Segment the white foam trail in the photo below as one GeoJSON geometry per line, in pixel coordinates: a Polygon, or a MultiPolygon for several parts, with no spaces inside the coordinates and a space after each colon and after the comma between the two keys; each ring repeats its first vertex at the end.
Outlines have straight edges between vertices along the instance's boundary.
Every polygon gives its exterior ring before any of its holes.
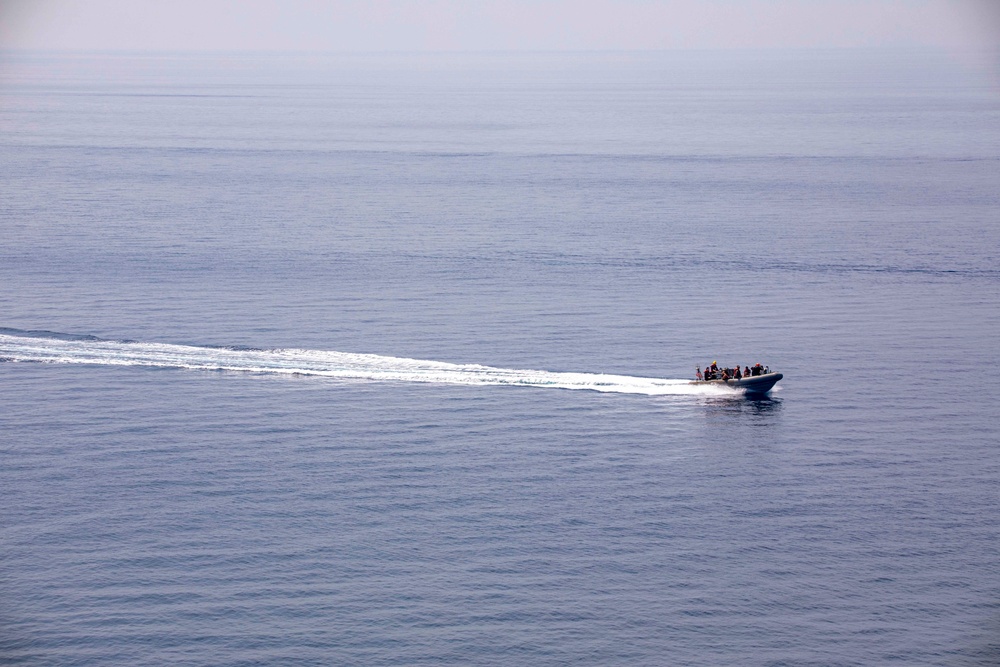
{"type": "Polygon", "coordinates": [[[374,381],[439,383],[475,386],[502,385],[592,390],[602,392],[653,395],[731,395],[738,392],[726,387],[693,385],[687,380],[586,373],[507,369],[471,364],[462,364],[330,351],[297,349],[248,350],[151,343],[29,337],[0,334],[0,357],[12,361],[157,367],[318,376],[331,378],[374,381]]]}

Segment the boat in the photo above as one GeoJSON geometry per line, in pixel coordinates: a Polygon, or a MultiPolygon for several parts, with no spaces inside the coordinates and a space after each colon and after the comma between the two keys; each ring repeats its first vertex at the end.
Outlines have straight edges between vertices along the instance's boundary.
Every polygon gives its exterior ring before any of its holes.
{"type": "Polygon", "coordinates": [[[769,392],[777,382],[783,378],[783,373],[769,372],[758,375],[745,376],[739,379],[732,378],[723,380],[724,379],[697,380],[690,383],[696,385],[725,385],[736,389],[740,389],[744,390],[746,394],[765,394],[769,392]]]}

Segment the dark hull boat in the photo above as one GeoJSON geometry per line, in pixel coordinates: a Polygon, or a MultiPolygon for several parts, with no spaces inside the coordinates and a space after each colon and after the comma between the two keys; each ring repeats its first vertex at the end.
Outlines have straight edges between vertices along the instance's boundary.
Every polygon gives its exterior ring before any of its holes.
{"type": "Polygon", "coordinates": [[[692,384],[699,385],[726,385],[738,389],[742,389],[748,394],[765,394],[770,391],[775,384],[783,378],[783,374],[774,372],[755,376],[744,377],[740,379],[731,379],[723,380],[721,379],[693,381],[692,384]]]}

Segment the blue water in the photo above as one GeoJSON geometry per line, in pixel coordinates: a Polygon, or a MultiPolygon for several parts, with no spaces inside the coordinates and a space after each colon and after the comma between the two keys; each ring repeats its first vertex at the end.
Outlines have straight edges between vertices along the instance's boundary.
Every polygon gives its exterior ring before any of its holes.
{"type": "Polygon", "coordinates": [[[1000,662],[1000,344],[1000,91],[962,66],[925,52],[270,56],[2,54],[0,65],[0,663],[22,665],[562,665],[974,665],[1000,662]],[[713,358],[724,364],[766,363],[786,376],[766,399],[685,384],[713,358]]]}

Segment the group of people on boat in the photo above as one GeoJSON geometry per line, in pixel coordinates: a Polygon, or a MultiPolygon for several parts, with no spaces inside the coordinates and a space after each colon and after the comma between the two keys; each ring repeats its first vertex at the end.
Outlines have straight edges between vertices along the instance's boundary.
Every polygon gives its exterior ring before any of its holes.
{"type": "Polygon", "coordinates": [[[769,368],[757,362],[753,367],[747,366],[741,371],[739,364],[733,368],[719,368],[716,361],[713,361],[711,365],[705,367],[704,372],[696,367],[696,374],[697,380],[718,380],[741,379],[745,377],[751,377],[758,376],[769,373],[769,368]]]}

